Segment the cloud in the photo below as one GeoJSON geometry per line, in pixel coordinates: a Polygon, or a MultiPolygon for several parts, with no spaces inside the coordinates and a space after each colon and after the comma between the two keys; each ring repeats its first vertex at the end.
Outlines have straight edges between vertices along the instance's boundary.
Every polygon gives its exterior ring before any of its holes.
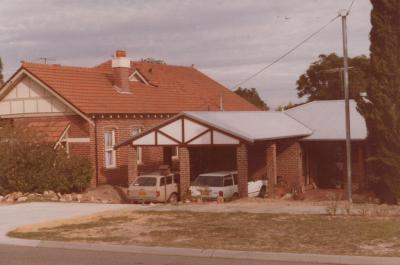
{"type": "MultiPolygon", "coordinates": [[[[5,65],[5,75],[10,76],[19,65],[20,60],[36,61],[41,57],[55,58],[57,63],[91,66],[109,58],[115,49],[123,48],[135,59],[150,57],[163,59],[172,64],[189,65],[193,64],[226,86],[231,87],[273,60],[303,39],[312,32],[337,14],[338,9],[348,7],[350,0],[317,0],[253,1],[230,0],[174,1],[140,1],[72,0],[68,1],[54,0],[0,0],[0,54],[5,65]]],[[[286,99],[291,100],[296,99],[295,82],[297,78],[319,54],[334,52],[341,54],[341,42],[340,21],[338,20],[324,31],[298,50],[253,80],[249,81],[245,86],[253,86],[272,104],[282,104],[286,99]]],[[[355,55],[368,53],[369,44],[368,35],[370,29],[369,16],[371,7],[369,1],[359,0],[354,5],[349,21],[349,55],[355,55]]]]}

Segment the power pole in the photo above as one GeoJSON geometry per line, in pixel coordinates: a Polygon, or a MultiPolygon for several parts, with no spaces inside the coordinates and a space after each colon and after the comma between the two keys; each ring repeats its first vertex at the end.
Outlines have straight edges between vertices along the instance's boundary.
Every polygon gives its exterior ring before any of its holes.
{"type": "Polygon", "coordinates": [[[348,64],[348,60],[347,37],[347,17],[350,11],[346,10],[340,10],[339,13],[342,19],[342,32],[343,46],[344,68],[343,74],[344,82],[345,105],[346,139],[346,163],[347,179],[348,199],[351,204],[352,201],[352,179],[351,156],[351,143],[350,120],[349,85],[348,64]]]}

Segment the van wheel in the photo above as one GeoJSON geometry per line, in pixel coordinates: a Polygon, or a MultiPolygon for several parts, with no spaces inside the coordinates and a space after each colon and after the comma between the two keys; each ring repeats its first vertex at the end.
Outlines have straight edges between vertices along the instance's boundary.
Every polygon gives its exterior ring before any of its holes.
{"type": "Polygon", "coordinates": [[[172,193],[169,198],[168,201],[168,203],[174,204],[178,202],[178,195],[176,193],[172,193]]]}
{"type": "Polygon", "coordinates": [[[264,198],[265,198],[266,194],[266,186],[264,186],[266,185],[262,186],[259,192],[259,197],[264,198]]]}

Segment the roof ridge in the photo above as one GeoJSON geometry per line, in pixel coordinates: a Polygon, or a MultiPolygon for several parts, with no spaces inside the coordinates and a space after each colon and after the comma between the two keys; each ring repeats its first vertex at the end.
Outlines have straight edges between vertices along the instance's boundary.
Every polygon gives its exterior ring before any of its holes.
{"type": "Polygon", "coordinates": [[[98,70],[92,67],[76,66],[69,65],[55,64],[33,63],[35,62],[23,62],[21,67],[25,67],[30,65],[42,67],[49,68],[64,68],[79,70],[95,71],[98,72],[98,70]]]}
{"type": "MultiPolygon", "coordinates": [[[[134,60],[130,59],[130,62],[134,64],[135,64],[154,65],[158,67],[169,67],[184,68],[196,70],[198,71],[198,69],[192,66],[181,65],[173,64],[169,64],[167,63],[163,64],[148,62],[138,60],[134,60]]],[[[109,63],[111,63],[111,59],[109,59],[105,61],[92,67],[93,68],[98,68],[106,66],[109,63]]]]}

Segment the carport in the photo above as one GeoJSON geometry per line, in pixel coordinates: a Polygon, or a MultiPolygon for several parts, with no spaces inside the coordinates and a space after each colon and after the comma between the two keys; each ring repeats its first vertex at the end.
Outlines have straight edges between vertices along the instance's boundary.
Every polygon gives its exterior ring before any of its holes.
{"type": "Polygon", "coordinates": [[[133,181],[138,175],[136,152],[137,147],[154,146],[162,146],[164,151],[164,162],[169,164],[171,147],[178,147],[181,197],[185,195],[190,185],[191,178],[208,170],[238,170],[238,189],[241,197],[247,196],[247,184],[250,179],[268,178],[269,183],[276,184],[278,176],[282,176],[289,184],[301,183],[303,176],[301,153],[301,149],[298,139],[311,134],[311,130],[283,112],[264,112],[260,111],[248,112],[184,112],[177,115],[172,118],[117,145],[116,148],[129,145],[129,164],[128,168],[129,182],[133,181]]]}

